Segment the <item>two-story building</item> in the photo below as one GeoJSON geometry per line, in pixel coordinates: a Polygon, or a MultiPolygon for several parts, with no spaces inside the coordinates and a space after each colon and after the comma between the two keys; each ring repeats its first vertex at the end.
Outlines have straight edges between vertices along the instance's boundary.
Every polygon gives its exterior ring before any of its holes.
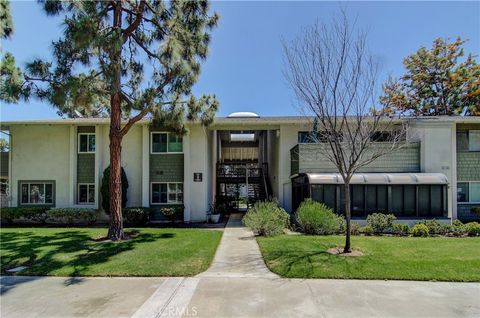
{"type": "MultiPolygon", "coordinates": [[[[335,168],[322,154],[327,148],[320,142],[313,143],[304,137],[312,129],[311,120],[304,117],[265,117],[250,113],[234,113],[227,117],[218,117],[208,128],[196,123],[187,123],[188,133],[182,137],[152,126],[148,118],[134,125],[124,139],[122,146],[122,165],[128,177],[128,206],[152,207],[152,219],[162,219],[157,208],[170,205],[184,205],[184,222],[205,221],[210,205],[220,196],[236,201],[243,199],[250,202],[274,196],[287,211],[292,212],[306,196],[327,204],[338,212],[342,211],[342,182],[335,168]]],[[[480,117],[433,117],[427,118],[407,119],[409,130],[403,147],[397,151],[380,158],[359,171],[352,180],[352,215],[356,218],[364,218],[370,213],[380,211],[394,213],[398,218],[409,220],[429,218],[473,220],[479,218],[476,207],[480,207],[480,117]]],[[[109,118],[85,118],[12,122],[1,122],[1,129],[8,132],[10,139],[9,156],[1,158],[9,186],[8,206],[28,206],[43,205],[59,207],[84,207],[101,208],[99,191],[104,170],[109,164],[109,118]]],[[[379,140],[378,147],[386,146],[379,140]]]]}

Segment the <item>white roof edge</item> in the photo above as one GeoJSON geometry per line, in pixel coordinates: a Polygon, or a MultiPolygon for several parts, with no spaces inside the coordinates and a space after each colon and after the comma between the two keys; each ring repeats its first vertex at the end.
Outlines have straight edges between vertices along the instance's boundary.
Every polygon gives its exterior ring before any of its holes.
{"type": "MultiPolygon", "coordinates": [[[[448,179],[443,173],[356,173],[352,178],[350,184],[388,184],[392,185],[397,184],[448,184],[448,179]]],[[[343,179],[339,173],[305,173],[308,179],[310,184],[343,184],[343,179]]]]}

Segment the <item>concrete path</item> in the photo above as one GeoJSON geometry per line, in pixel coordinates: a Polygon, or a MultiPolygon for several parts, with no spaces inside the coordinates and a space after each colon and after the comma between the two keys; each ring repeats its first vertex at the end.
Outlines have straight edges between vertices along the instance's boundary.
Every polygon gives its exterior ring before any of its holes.
{"type": "Polygon", "coordinates": [[[250,229],[244,227],[241,221],[243,214],[239,213],[232,213],[230,217],[225,229],[220,243],[211,266],[207,271],[198,275],[199,278],[206,277],[229,277],[233,278],[238,277],[245,278],[250,277],[273,278],[278,278],[278,276],[270,271],[266,266],[253,233],[250,229]]]}

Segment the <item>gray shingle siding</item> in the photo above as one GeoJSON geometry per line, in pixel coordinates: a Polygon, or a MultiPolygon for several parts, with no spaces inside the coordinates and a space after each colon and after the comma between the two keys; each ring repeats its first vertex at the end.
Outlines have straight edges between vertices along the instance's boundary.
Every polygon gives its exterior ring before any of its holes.
{"type": "Polygon", "coordinates": [[[457,152],[457,181],[480,181],[480,152],[457,152]]]}
{"type": "Polygon", "coordinates": [[[184,182],[184,154],[150,154],[150,182],[184,182]]]}
{"type": "Polygon", "coordinates": [[[79,153],[81,154],[77,154],[77,183],[95,183],[95,154],[83,154],[79,153]]]}
{"type": "MultiPolygon", "coordinates": [[[[300,173],[329,173],[338,172],[337,168],[321,153],[328,151],[328,144],[300,144],[291,150],[291,156],[292,160],[291,167],[291,174],[300,173]],[[298,154],[295,153],[295,149],[298,149],[298,154]]],[[[359,172],[420,172],[420,144],[416,143],[408,144],[394,152],[381,157],[363,168],[359,169],[359,172]]],[[[388,144],[377,143],[375,147],[389,147],[388,144]]]]}

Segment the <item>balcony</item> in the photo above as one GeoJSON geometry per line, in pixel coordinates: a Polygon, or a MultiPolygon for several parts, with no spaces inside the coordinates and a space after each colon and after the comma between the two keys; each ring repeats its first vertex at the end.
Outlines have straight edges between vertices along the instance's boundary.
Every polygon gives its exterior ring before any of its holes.
{"type": "MultiPolygon", "coordinates": [[[[334,173],[339,171],[327,158],[324,154],[329,151],[329,145],[325,143],[310,143],[308,144],[298,144],[290,150],[291,167],[291,171],[290,175],[294,175],[300,173],[334,173]]],[[[370,164],[358,170],[358,172],[420,172],[420,143],[409,143],[404,145],[396,151],[381,157],[370,164]]],[[[391,143],[387,142],[378,142],[373,146],[387,148],[391,147],[391,143]]]]}

